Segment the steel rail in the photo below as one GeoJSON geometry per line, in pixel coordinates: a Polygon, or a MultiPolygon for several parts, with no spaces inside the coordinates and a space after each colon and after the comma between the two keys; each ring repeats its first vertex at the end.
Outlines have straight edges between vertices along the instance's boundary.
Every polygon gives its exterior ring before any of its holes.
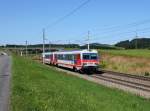
{"type": "Polygon", "coordinates": [[[150,81],[150,77],[148,77],[136,75],[129,74],[117,72],[105,70],[102,70],[98,71],[98,74],[105,73],[109,73],[113,75],[117,75],[121,76],[126,77],[137,79],[146,81],[150,81]]]}
{"type": "Polygon", "coordinates": [[[95,76],[95,77],[91,75],[92,77],[103,80],[109,82],[114,83],[125,86],[130,87],[136,89],[142,90],[143,91],[150,92],[150,90],[142,87],[139,87],[134,84],[130,84],[130,85],[126,83],[128,82],[117,81],[106,77],[100,76],[95,76]]]}

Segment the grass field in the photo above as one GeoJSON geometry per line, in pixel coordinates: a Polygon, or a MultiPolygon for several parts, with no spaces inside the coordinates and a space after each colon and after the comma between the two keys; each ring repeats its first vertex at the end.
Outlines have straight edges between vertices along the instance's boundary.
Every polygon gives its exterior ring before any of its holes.
{"type": "Polygon", "coordinates": [[[39,63],[31,61],[33,60],[23,58],[16,56],[13,57],[12,78],[12,83],[11,106],[11,110],[14,111],[149,111],[150,107],[150,100],[146,100],[140,97],[133,95],[114,89],[110,89],[82,79],[69,75],[66,74],[62,72],[59,72],[51,68],[46,67],[39,63]]]}
{"type": "Polygon", "coordinates": [[[106,53],[114,55],[126,56],[131,57],[139,57],[150,58],[150,50],[146,49],[139,49],[135,50],[131,49],[133,50],[100,50],[101,53],[106,53]]]}
{"type": "Polygon", "coordinates": [[[108,70],[112,70],[117,72],[132,73],[130,74],[145,75],[150,76],[150,50],[100,50],[100,54],[101,58],[100,65],[101,63],[102,68],[104,68],[108,70]]]}

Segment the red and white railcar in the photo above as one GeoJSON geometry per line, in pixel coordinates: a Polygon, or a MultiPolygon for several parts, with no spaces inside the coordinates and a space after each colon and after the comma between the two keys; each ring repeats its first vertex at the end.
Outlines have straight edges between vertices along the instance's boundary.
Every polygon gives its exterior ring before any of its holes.
{"type": "Polygon", "coordinates": [[[59,66],[68,68],[78,71],[91,70],[95,70],[93,71],[97,70],[99,62],[98,52],[95,50],[89,50],[91,51],[85,50],[76,50],[72,51],[65,51],[51,52],[47,52],[42,54],[42,55],[44,58],[44,63],[51,64],[59,66]]]}

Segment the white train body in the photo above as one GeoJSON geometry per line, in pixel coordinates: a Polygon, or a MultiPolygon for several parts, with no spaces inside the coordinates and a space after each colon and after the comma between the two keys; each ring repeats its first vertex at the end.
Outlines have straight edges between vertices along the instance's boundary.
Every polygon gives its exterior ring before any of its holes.
{"type": "Polygon", "coordinates": [[[98,52],[95,50],[87,51],[89,50],[76,50],[72,51],[65,51],[51,52],[47,52],[42,54],[42,56],[44,59],[44,63],[51,64],[58,66],[64,67],[76,70],[76,71],[78,70],[82,71],[80,70],[97,70],[99,62],[98,52]]]}

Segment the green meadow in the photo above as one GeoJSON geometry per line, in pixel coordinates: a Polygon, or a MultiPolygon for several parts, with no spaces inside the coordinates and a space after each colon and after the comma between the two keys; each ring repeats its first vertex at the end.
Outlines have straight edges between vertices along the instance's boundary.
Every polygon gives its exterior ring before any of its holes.
{"type": "Polygon", "coordinates": [[[134,95],[115,89],[108,88],[85,80],[71,75],[67,75],[66,73],[57,71],[52,67],[47,67],[44,65],[40,63],[33,61],[32,60],[17,56],[13,56],[12,72],[11,89],[11,111],[149,111],[150,109],[150,100],[147,100],[141,97],[134,95]]]}

